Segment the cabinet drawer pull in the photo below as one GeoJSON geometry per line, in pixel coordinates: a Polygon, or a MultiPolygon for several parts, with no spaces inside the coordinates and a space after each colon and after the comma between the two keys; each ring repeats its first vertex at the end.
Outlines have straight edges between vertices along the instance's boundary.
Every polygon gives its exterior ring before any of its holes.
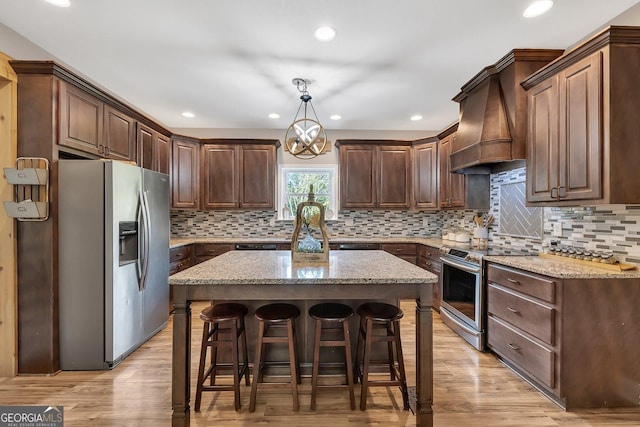
{"type": "Polygon", "coordinates": [[[520,347],[517,346],[511,343],[509,343],[508,346],[515,351],[520,351],[520,347]]]}
{"type": "Polygon", "coordinates": [[[507,309],[511,312],[516,314],[520,314],[520,311],[512,308],[511,307],[507,307],[507,309]]]}
{"type": "Polygon", "coordinates": [[[519,281],[514,279],[508,278],[507,280],[512,283],[518,285],[521,283],[519,281]]]}

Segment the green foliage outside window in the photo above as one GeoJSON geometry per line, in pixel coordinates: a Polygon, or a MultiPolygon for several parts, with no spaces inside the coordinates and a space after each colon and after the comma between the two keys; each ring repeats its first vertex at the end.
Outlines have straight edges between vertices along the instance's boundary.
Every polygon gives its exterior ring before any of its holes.
{"type": "Polygon", "coordinates": [[[310,185],[313,185],[313,189],[315,196],[315,201],[321,204],[328,210],[330,201],[331,179],[329,172],[307,172],[294,171],[286,173],[286,193],[285,202],[288,209],[292,216],[295,216],[298,204],[302,202],[307,201],[310,185]]]}

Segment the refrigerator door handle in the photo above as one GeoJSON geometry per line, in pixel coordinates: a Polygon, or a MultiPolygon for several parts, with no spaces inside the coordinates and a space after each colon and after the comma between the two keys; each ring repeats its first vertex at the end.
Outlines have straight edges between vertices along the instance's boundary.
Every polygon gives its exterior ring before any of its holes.
{"type": "Polygon", "coordinates": [[[143,256],[144,250],[143,245],[142,228],[144,211],[142,193],[139,193],[138,201],[137,218],[136,218],[138,226],[138,256],[136,262],[136,273],[138,281],[138,286],[139,290],[142,290],[143,266],[143,256]]]}
{"type": "Polygon", "coordinates": [[[143,212],[144,222],[144,238],[143,243],[144,247],[143,272],[142,289],[145,289],[149,271],[149,267],[150,239],[151,230],[150,215],[148,199],[146,194],[143,190],[142,195],[142,199],[144,208],[143,212]]]}

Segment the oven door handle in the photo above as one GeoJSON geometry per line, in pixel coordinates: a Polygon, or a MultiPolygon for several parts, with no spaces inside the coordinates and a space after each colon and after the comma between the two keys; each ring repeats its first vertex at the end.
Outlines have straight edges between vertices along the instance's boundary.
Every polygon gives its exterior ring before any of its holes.
{"type": "Polygon", "coordinates": [[[441,257],[440,259],[443,263],[457,268],[466,272],[472,273],[473,274],[477,274],[481,272],[481,268],[477,266],[477,268],[458,263],[450,259],[441,257]]]}

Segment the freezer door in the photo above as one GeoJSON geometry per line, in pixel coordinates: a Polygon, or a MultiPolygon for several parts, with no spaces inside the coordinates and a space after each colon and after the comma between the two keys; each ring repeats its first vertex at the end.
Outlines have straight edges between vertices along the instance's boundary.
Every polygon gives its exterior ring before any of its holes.
{"type": "Polygon", "coordinates": [[[170,208],[169,196],[170,192],[168,175],[149,170],[143,169],[143,190],[149,216],[147,261],[148,265],[143,294],[143,334],[146,339],[153,335],[166,326],[169,315],[169,287],[168,282],[170,222],[169,214],[170,208]]]}
{"type": "Polygon", "coordinates": [[[127,263],[119,266],[119,223],[123,221],[139,221],[141,204],[140,197],[142,186],[142,176],[140,167],[112,161],[105,163],[105,364],[113,366],[142,343],[143,336],[142,317],[143,296],[139,286],[139,263],[127,263]]]}

